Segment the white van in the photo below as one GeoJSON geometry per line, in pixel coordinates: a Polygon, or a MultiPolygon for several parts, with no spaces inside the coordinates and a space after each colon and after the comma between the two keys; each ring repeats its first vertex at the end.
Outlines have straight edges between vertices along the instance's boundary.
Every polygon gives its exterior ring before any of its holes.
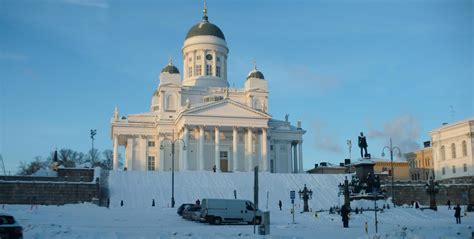
{"type": "MultiPolygon", "coordinates": [[[[247,200],[231,199],[202,199],[201,204],[202,207],[201,212],[202,212],[201,216],[203,220],[212,224],[230,223],[245,222],[252,224],[254,223],[254,205],[251,201],[247,200]]],[[[262,217],[262,211],[258,210],[255,213],[255,224],[260,224],[262,217]]]]}

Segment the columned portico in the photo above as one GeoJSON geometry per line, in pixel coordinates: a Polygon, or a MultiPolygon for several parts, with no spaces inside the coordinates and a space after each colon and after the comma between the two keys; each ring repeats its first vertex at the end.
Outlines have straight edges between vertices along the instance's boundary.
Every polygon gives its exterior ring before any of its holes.
{"type": "Polygon", "coordinates": [[[293,173],[298,173],[298,168],[297,151],[297,143],[295,142],[292,143],[293,159],[293,173]]]}
{"type": "Polygon", "coordinates": [[[298,144],[298,151],[299,167],[299,173],[303,173],[303,160],[302,145],[303,142],[301,140],[298,144]]]}

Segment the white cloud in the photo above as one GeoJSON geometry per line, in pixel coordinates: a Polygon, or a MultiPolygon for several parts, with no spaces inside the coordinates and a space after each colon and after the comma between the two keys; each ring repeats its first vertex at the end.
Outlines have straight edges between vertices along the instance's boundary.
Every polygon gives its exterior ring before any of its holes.
{"type": "Polygon", "coordinates": [[[367,137],[378,139],[382,139],[388,142],[391,137],[394,146],[398,146],[403,153],[411,152],[421,147],[417,141],[420,133],[420,129],[417,120],[411,115],[403,115],[392,120],[386,123],[382,130],[376,129],[370,129],[367,137]]]}
{"type": "Polygon", "coordinates": [[[313,122],[312,129],[313,127],[314,136],[315,148],[325,151],[335,153],[342,153],[343,151],[341,144],[337,143],[334,137],[323,129],[326,128],[324,123],[317,121],[313,122]]]}
{"type": "Polygon", "coordinates": [[[109,8],[109,6],[110,6],[106,0],[64,0],[64,2],[69,4],[81,6],[87,7],[104,8],[109,8]]]}

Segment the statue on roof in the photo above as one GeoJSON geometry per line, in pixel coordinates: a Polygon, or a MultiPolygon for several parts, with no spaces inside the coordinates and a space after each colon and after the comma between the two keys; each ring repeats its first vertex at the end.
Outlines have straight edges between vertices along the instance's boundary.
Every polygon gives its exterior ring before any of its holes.
{"type": "Polygon", "coordinates": [[[288,122],[289,114],[286,114],[285,117],[285,121],[288,122]]]}

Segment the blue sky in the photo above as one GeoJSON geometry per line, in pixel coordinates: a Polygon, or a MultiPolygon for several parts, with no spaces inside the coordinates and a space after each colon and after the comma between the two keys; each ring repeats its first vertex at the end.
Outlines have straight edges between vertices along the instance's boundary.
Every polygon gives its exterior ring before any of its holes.
{"type": "MultiPolygon", "coordinates": [[[[209,20],[220,27],[225,35],[229,49],[228,74],[230,84],[241,87],[255,60],[268,81],[270,90],[269,109],[274,118],[283,119],[287,112],[292,123],[301,120],[307,132],[304,137],[304,167],[309,168],[322,161],[337,163],[348,157],[347,140],[353,140],[353,159],[357,154],[356,139],[361,130],[368,136],[369,152],[378,157],[391,136],[406,153],[421,146],[423,141],[430,139],[428,132],[446,122],[458,121],[474,116],[473,84],[473,1],[438,1],[434,0],[398,1],[389,0],[375,1],[326,0],[320,1],[301,0],[295,1],[224,1],[208,0],[209,20]]],[[[112,148],[109,123],[115,105],[119,106],[121,115],[148,111],[152,93],[157,85],[160,70],[171,56],[181,71],[182,66],[180,53],[184,38],[189,28],[200,20],[202,15],[202,1],[193,0],[165,1],[116,1],[94,0],[21,1],[3,0],[0,4],[0,151],[5,161],[7,170],[16,171],[20,161],[30,161],[36,155],[46,156],[54,148],[71,148],[85,153],[90,147],[89,129],[97,129],[96,146],[102,150],[112,148]]]]}

